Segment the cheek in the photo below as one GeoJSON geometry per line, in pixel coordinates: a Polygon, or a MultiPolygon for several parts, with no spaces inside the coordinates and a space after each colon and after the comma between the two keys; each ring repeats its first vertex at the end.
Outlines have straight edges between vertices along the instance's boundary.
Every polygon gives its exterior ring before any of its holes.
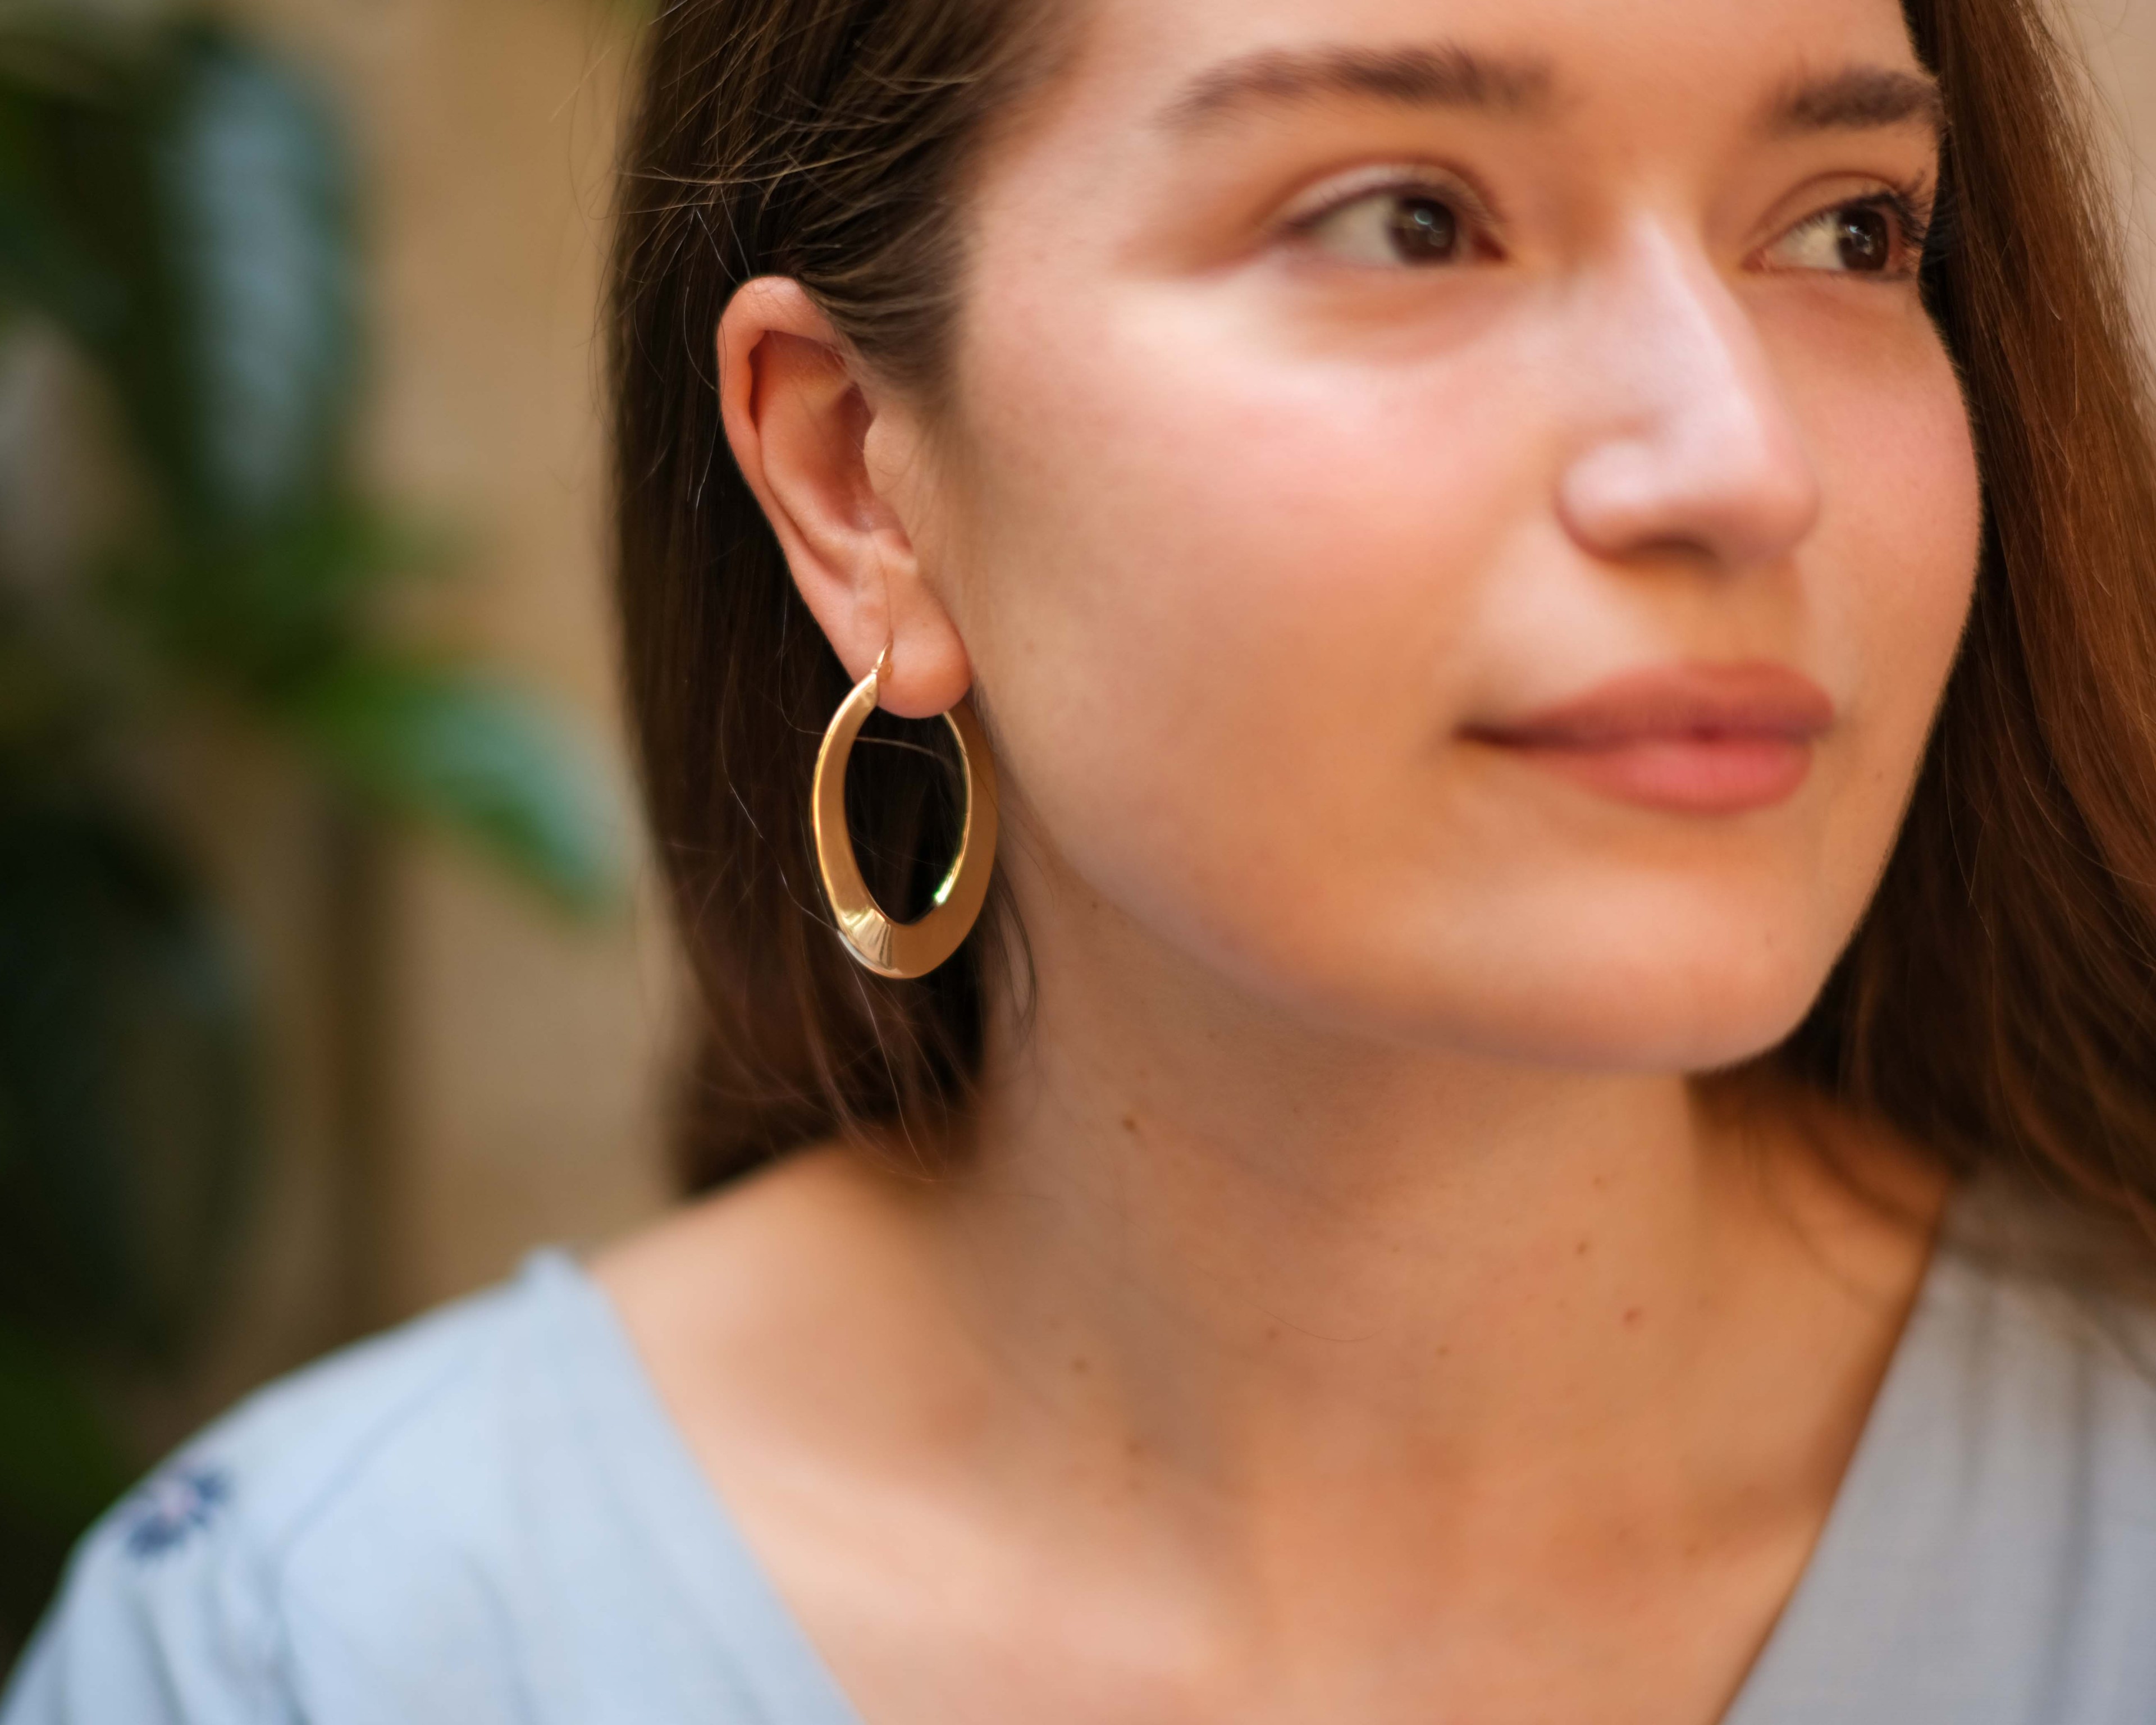
{"type": "Polygon", "coordinates": [[[1479,597],[1470,572],[1495,567],[1541,488],[1530,482],[1531,417],[1450,405],[1506,398],[1495,362],[1458,365],[1440,384],[1404,370],[1395,382],[1282,357],[1214,306],[1189,316],[1168,305],[1138,305],[1074,336],[1065,316],[1034,321],[1007,300],[997,329],[983,331],[970,352],[970,400],[1025,406],[970,428],[976,459],[966,635],[1015,778],[1056,851],[1093,887],[1172,937],[1227,958],[1335,938],[1342,920],[1368,915],[1366,877],[1353,860],[1401,816],[1399,801],[1450,732],[1449,688],[1466,674],[1479,597]]]}
{"type": "Polygon", "coordinates": [[[1810,583],[1818,633],[1841,655],[1847,715],[1830,787],[1831,821],[1822,855],[1861,902],[1882,866],[1920,762],[1934,713],[1967,618],[1980,545],[1982,506],[1976,459],[1963,403],[1945,355],[1928,346],[1891,388],[1857,373],[1824,372],[1813,394],[1802,403],[1828,503],[1820,521],[1810,583]]]}
{"type": "Polygon", "coordinates": [[[1856,922],[1891,842],[1966,608],[1979,523],[1974,465],[1951,372],[1933,348],[1888,389],[1874,367],[1796,363],[1810,392],[1792,403],[1821,467],[1822,520],[1788,579],[1741,577],[1669,613],[1635,580],[1588,564],[1553,523],[1552,462],[1563,389],[1496,341],[1378,368],[1281,352],[1215,304],[1029,305],[1021,289],[995,297],[996,321],[968,335],[957,396],[968,403],[960,619],[1031,844],[1085,890],[1169,947],[1278,1002],[1395,1034],[1466,1042],[1508,1055],[1597,1064],[1710,1066],[1767,1046],[1800,1015],[1856,922]],[[1802,794],[1781,810],[1711,831],[1487,775],[1453,743],[1464,706],[1506,678],[1562,667],[1562,679],[1735,643],[1813,670],[1842,701],[1845,720],[1802,794]]]}

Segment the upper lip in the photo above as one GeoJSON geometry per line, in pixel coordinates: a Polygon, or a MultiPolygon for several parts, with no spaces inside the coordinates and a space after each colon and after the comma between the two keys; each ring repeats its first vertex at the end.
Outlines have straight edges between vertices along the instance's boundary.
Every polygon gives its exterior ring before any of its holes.
{"type": "Polygon", "coordinates": [[[1732,664],[1694,663],[1639,670],[1614,675],[1576,696],[1510,720],[1469,726],[1469,734],[1481,740],[1516,745],[1594,749],[1655,742],[1711,742],[1766,739],[1809,742],[1832,726],[1834,703],[1815,681],[1789,667],[1765,660],[1732,664]]]}

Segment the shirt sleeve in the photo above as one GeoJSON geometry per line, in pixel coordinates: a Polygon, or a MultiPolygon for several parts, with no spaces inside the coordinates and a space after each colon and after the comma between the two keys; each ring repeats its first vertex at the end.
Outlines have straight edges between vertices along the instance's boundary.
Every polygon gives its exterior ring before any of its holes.
{"type": "Polygon", "coordinates": [[[109,1514],[79,1548],[59,1597],[30,1645],[0,1703],[0,1725],[298,1725],[300,1717],[284,1676],[278,1625],[259,1563],[250,1560],[235,1506],[235,1481],[221,1467],[179,1461],[161,1470],[109,1514]]]}

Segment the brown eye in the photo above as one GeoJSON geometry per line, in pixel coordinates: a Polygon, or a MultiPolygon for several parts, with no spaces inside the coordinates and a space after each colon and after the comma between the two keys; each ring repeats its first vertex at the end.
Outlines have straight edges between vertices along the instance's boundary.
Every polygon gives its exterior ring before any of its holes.
{"type": "Polygon", "coordinates": [[[1766,257],[1775,267],[1824,270],[1835,273],[1883,275],[1903,273],[1904,259],[1897,254],[1907,247],[1892,211],[1875,203],[1864,202],[1841,205],[1817,213],[1793,228],[1770,248],[1766,257]]]}
{"type": "Polygon", "coordinates": [[[1390,223],[1390,237],[1394,249],[1402,260],[1409,264],[1450,261],[1459,248],[1458,219],[1451,208],[1435,198],[1395,196],[1390,223]]]}
{"type": "Polygon", "coordinates": [[[1835,241],[1844,268],[1854,271],[1883,271],[1892,262],[1892,234],[1886,215],[1876,208],[1856,205],[1838,213],[1835,241]]]}
{"type": "Polygon", "coordinates": [[[1391,188],[1373,192],[1341,203],[1302,228],[1311,244],[1345,261],[1378,267],[1445,265],[1460,262],[1471,249],[1466,223],[1453,203],[1428,190],[1391,188]]]}

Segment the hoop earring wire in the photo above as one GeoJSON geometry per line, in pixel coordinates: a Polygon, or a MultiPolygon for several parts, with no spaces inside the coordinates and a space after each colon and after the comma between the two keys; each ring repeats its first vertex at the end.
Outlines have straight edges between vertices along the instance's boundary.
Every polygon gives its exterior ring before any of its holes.
{"type": "Polygon", "coordinates": [[[996,778],[993,754],[968,698],[963,698],[942,716],[957,741],[966,782],[965,814],[957,855],[924,916],[911,923],[896,923],[877,905],[860,870],[847,824],[844,798],[845,773],[853,746],[869,714],[877,706],[880,682],[888,669],[888,644],[867,676],[856,685],[829,722],[817,757],[812,787],[812,815],[817,855],[824,887],[847,950],[858,963],[880,976],[897,979],[918,978],[947,961],[971,932],[985,903],[998,839],[996,778]]]}

